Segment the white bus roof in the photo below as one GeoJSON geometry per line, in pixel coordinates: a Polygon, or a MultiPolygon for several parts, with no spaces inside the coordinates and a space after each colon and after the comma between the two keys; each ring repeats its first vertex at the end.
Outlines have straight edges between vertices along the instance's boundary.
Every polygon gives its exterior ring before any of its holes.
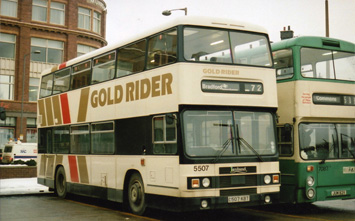
{"type": "MultiPolygon", "coordinates": [[[[182,16],[160,25],[156,27],[152,28],[147,31],[146,30],[140,33],[133,36],[126,36],[117,42],[107,46],[98,49],[78,57],[62,63],[65,63],[67,67],[81,62],[91,58],[105,53],[116,49],[123,46],[134,42],[147,37],[176,26],[181,25],[191,25],[211,27],[237,30],[254,32],[267,34],[266,29],[261,26],[245,22],[243,22],[231,19],[197,16],[182,16]]],[[[61,64],[51,69],[48,69],[42,72],[42,76],[56,70],[63,64],[61,64]]]]}

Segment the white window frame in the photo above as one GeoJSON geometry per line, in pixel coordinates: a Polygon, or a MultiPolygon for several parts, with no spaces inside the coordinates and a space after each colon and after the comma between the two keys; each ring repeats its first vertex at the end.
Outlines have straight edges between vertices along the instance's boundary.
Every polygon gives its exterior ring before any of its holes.
{"type": "Polygon", "coordinates": [[[51,2],[50,5],[50,14],[49,19],[51,24],[65,25],[65,5],[64,3],[56,2],[51,2]],[[60,18],[58,19],[61,21],[57,22],[56,22],[52,16],[54,12],[55,11],[60,12],[61,14],[60,18]],[[64,7],[62,8],[60,8],[53,5],[54,4],[60,4],[64,7]]]}
{"type": "Polygon", "coordinates": [[[47,39],[32,37],[34,38],[31,38],[31,52],[33,47],[45,48],[45,61],[41,61],[39,62],[51,63],[48,60],[48,49],[54,49],[62,52],[61,55],[61,61],[59,63],[63,62],[64,50],[64,43],[63,41],[59,41],[55,40],[47,39]],[[58,42],[59,42],[63,45],[62,46],[61,48],[57,47],[50,47],[49,45],[49,41],[58,42]],[[33,39],[40,39],[45,42],[43,43],[45,44],[39,44],[37,45],[32,42],[33,39]]]}
{"type": "Polygon", "coordinates": [[[1,0],[0,11],[0,15],[4,16],[13,17],[17,17],[18,4],[18,0],[1,0]],[[13,11],[9,10],[9,7],[5,7],[5,4],[2,3],[6,3],[5,2],[10,4],[12,3],[16,4],[15,10],[14,8],[13,11]]]}
{"type": "Polygon", "coordinates": [[[78,28],[86,30],[91,30],[91,14],[92,10],[87,8],[82,7],[78,7],[78,28]],[[80,16],[82,16],[82,20],[83,24],[80,24],[81,18],[80,20],[80,16]],[[84,12],[83,13],[83,10],[87,10],[88,12],[88,14],[84,12]],[[86,24],[87,17],[89,18],[88,20],[89,24],[86,24]],[[81,9],[82,11],[80,11],[81,9]]]}
{"type": "Polygon", "coordinates": [[[32,3],[32,19],[33,21],[46,22],[48,21],[48,0],[39,0],[42,1],[46,1],[46,6],[45,6],[41,4],[37,4],[35,1],[37,0],[33,0],[32,3]],[[34,19],[34,15],[36,15],[36,13],[34,13],[34,7],[43,8],[45,8],[45,19],[38,19],[35,17],[34,19]]]}
{"type": "Polygon", "coordinates": [[[101,34],[101,14],[98,12],[94,11],[93,16],[93,31],[99,34],[101,34]]]}
{"type": "MultiPolygon", "coordinates": [[[[14,46],[14,53],[13,51],[14,57],[10,58],[13,59],[16,57],[16,38],[17,36],[12,34],[2,33],[0,33],[0,42],[3,43],[13,44],[14,46]],[[2,38],[1,39],[1,35],[5,36],[7,35],[13,37],[13,41],[10,41],[6,39],[6,40],[2,38]]],[[[10,57],[5,57],[8,58],[10,57]]]]}
{"type": "Polygon", "coordinates": [[[4,82],[0,80],[0,88],[4,88],[4,86],[1,86],[2,85],[9,85],[9,89],[7,97],[0,97],[0,100],[14,100],[14,87],[15,79],[13,75],[6,75],[0,74],[0,76],[8,76],[10,80],[11,81],[4,82]]]}

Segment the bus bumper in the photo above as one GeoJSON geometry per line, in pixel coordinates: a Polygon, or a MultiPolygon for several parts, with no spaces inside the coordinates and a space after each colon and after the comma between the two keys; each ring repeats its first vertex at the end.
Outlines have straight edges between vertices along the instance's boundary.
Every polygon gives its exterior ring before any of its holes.
{"type": "Polygon", "coordinates": [[[204,197],[182,198],[174,198],[162,196],[152,195],[147,195],[147,205],[154,208],[177,212],[197,211],[202,210],[227,209],[250,206],[256,206],[274,204],[279,203],[279,193],[268,193],[264,194],[255,194],[249,196],[249,201],[245,202],[228,202],[229,200],[227,196],[219,197],[204,197]]]}

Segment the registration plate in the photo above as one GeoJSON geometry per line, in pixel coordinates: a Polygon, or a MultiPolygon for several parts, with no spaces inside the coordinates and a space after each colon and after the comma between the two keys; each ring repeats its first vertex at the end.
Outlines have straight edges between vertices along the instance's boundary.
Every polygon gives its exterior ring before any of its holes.
{"type": "Polygon", "coordinates": [[[342,190],[338,191],[333,191],[331,192],[331,196],[342,196],[347,195],[347,191],[345,190],[342,190]]]}
{"type": "Polygon", "coordinates": [[[248,195],[243,195],[239,196],[229,196],[228,199],[228,203],[232,203],[243,202],[249,202],[250,200],[250,196],[248,195]]]}

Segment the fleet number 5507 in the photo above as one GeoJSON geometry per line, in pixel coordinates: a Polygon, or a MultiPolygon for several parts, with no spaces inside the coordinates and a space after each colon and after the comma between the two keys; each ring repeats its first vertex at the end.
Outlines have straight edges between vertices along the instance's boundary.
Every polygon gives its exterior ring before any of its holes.
{"type": "Polygon", "coordinates": [[[204,171],[208,171],[209,165],[197,165],[199,166],[194,166],[194,171],[197,172],[204,171]]]}

